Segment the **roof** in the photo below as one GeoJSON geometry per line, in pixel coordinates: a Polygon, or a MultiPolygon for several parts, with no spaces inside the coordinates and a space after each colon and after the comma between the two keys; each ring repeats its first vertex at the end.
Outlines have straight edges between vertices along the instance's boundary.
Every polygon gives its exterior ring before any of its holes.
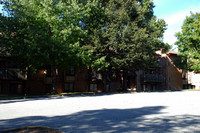
{"type": "Polygon", "coordinates": [[[166,53],[169,55],[173,55],[171,54],[175,55],[178,55],[179,53],[175,51],[170,50],[166,53]]]}

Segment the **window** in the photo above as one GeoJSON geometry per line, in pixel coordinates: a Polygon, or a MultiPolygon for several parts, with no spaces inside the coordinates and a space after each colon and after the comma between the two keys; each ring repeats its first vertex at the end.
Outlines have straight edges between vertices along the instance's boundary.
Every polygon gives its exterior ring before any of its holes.
{"type": "Polygon", "coordinates": [[[47,69],[46,72],[46,76],[51,77],[52,76],[51,69],[47,69]]]}
{"type": "Polygon", "coordinates": [[[0,69],[0,78],[3,79],[4,77],[4,70],[2,69],[0,69]]]}
{"type": "Polygon", "coordinates": [[[188,80],[191,81],[191,75],[188,75],[188,80]]]}
{"type": "Polygon", "coordinates": [[[87,80],[88,80],[88,74],[84,74],[84,79],[87,80]]]}
{"type": "Polygon", "coordinates": [[[150,70],[150,74],[154,74],[155,72],[156,71],[150,70]]]}
{"type": "Polygon", "coordinates": [[[171,64],[171,63],[168,59],[167,63],[169,67],[171,64]]]}
{"type": "Polygon", "coordinates": [[[88,86],[85,86],[85,90],[87,91],[88,90],[88,86]]]}
{"type": "Polygon", "coordinates": [[[67,75],[75,75],[75,68],[74,67],[69,67],[71,68],[64,73],[67,75]]]}
{"type": "Polygon", "coordinates": [[[169,75],[168,77],[168,81],[172,80],[171,79],[169,75]]]}
{"type": "Polygon", "coordinates": [[[144,84],[143,87],[143,88],[144,93],[147,89],[147,85],[144,84]]]}
{"type": "Polygon", "coordinates": [[[183,85],[183,89],[190,89],[186,87],[189,85],[183,85]]]}
{"type": "Polygon", "coordinates": [[[108,84],[106,84],[106,91],[107,93],[110,89],[110,85],[108,84]]]}
{"type": "Polygon", "coordinates": [[[10,92],[10,94],[16,94],[17,93],[18,85],[19,84],[12,83],[14,84],[10,84],[9,88],[10,92]]]}
{"type": "Polygon", "coordinates": [[[66,83],[65,85],[64,92],[69,92],[74,91],[74,84],[72,83],[66,83]]]}
{"type": "Polygon", "coordinates": [[[2,92],[2,85],[0,83],[0,95],[2,92]]]}
{"type": "Polygon", "coordinates": [[[156,91],[156,85],[152,85],[152,91],[156,91]]]}
{"type": "MultiPolygon", "coordinates": [[[[183,79],[187,79],[187,72],[183,72],[183,79]]],[[[189,76],[189,75],[188,74],[188,76],[189,76]]]]}
{"type": "Polygon", "coordinates": [[[47,93],[51,93],[52,88],[52,84],[48,84],[47,86],[46,84],[45,92],[47,93]]]}
{"type": "Polygon", "coordinates": [[[171,85],[170,87],[169,85],[168,90],[172,90],[171,85]]]}
{"type": "Polygon", "coordinates": [[[157,61],[158,62],[158,66],[161,67],[162,67],[162,62],[160,56],[157,61]]]}
{"type": "Polygon", "coordinates": [[[4,71],[3,69],[0,69],[0,75],[3,75],[4,71]]]}
{"type": "Polygon", "coordinates": [[[90,91],[97,91],[97,84],[90,84],[90,91]]]}

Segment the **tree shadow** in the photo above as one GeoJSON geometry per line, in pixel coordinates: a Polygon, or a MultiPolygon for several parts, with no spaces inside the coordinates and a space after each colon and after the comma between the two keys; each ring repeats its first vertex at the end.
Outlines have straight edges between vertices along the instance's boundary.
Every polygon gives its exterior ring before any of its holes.
{"type": "Polygon", "coordinates": [[[79,132],[83,133],[88,132],[177,132],[182,131],[191,132],[200,131],[200,116],[187,115],[171,116],[166,116],[160,111],[166,107],[162,106],[153,106],[151,107],[146,107],[130,109],[112,109],[92,110],[88,110],[81,112],[75,113],[70,115],[58,116],[47,117],[43,116],[34,116],[26,117],[11,119],[0,120],[0,130],[30,126],[46,126],[58,129],[62,131],[70,133],[71,132],[79,132]],[[159,113],[160,117],[156,117],[159,113]]]}

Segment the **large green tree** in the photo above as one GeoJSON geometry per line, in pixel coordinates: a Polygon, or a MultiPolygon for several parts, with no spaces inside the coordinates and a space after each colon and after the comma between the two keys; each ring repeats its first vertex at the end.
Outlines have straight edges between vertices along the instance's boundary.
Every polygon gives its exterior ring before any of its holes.
{"type": "Polygon", "coordinates": [[[178,49],[180,53],[181,54],[179,55],[183,57],[181,62],[184,63],[188,62],[187,63],[187,65],[180,65],[185,67],[184,68],[191,70],[195,70],[193,71],[198,72],[200,71],[200,13],[191,13],[191,15],[187,17],[186,18],[182,26],[182,31],[177,33],[176,32],[177,42],[175,43],[178,47],[178,49]]]}
{"type": "Polygon", "coordinates": [[[0,34],[1,39],[0,40],[1,48],[6,48],[6,49],[10,55],[16,57],[17,61],[23,66],[28,66],[28,67],[36,70],[39,69],[51,68],[52,72],[53,79],[52,81],[53,85],[52,89],[55,94],[56,90],[56,69],[65,69],[70,67],[68,66],[79,66],[84,64],[88,64],[89,52],[82,47],[89,33],[89,28],[95,24],[95,21],[89,21],[90,16],[95,13],[101,11],[97,6],[99,1],[72,0],[5,0],[0,4],[4,4],[4,9],[7,15],[0,14],[0,34]]]}
{"type": "Polygon", "coordinates": [[[116,72],[123,71],[123,75],[124,79],[123,87],[124,91],[127,87],[126,83],[127,75],[128,71],[135,71],[140,69],[144,69],[154,64],[153,57],[155,55],[155,51],[165,47],[165,45],[162,41],[162,37],[165,29],[166,29],[166,23],[162,20],[158,20],[153,14],[153,8],[154,6],[152,0],[110,0],[104,2],[103,6],[105,10],[106,18],[103,25],[98,29],[94,29],[93,40],[93,54],[94,60],[93,67],[105,72],[105,74],[116,72]]]}

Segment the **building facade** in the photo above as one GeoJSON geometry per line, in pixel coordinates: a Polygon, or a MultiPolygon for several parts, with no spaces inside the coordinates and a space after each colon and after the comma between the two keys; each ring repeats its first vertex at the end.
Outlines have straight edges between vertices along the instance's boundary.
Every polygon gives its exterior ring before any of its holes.
{"type": "Polygon", "coordinates": [[[200,74],[198,73],[196,73],[192,71],[189,71],[185,73],[184,78],[184,89],[200,89],[200,74]]]}
{"type": "Polygon", "coordinates": [[[154,91],[173,90],[181,90],[183,85],[182,80],[182,70],[176,67],[175,63],[174,63],[178,57],[178,53],[174,51],[170,51],[166,53],[162,53],[162,51],[161,50],[156,52],[157,56],[156,58],[157,62],[157,67],[153,67],[146,71],[141,71],[141,70],[137,72],[137,77],[140,77],[137,83],[137,90],[144,91],[154,91]]]}
{"type": "Polygon", "coordinates": [[[0,57],[0,94],[19,94],[23,93],[26,79],[27,79],[26,74],[27,73],[25,73],[19,69],[18,68],[16,65],[11,62],[10,63],[11,58],[0,57]]]}
{"type": "MultiPolygon", "coordinates": [[[[178,57],[178,52],[170,51],[166,53],[162,53],[161,51],[156,51],[157,57],[155,57],[158,65],[156,67],[152,67],[145,71],[142,70],[134,72],[128,72],[127,82],[128,90],[141,92],[146,91],[154,91],[175,90],[179,90],[183,89],[184,83],[184,77],[183,75],[184,71],[176,67],[174,62],[178,57]]],[[[47,94],[51,92],[52,84],[52,76],[51,69],[41,70],[36,73],[30,73],[26,71],[26,73],[17,68],[6,58],[2,58],[0,65],[1,65],[0,70],[0,94],[21,94],[26,95],[43,94],[47,94]]],[[[102,74],[96,72],[90,68],[76,68],[71,67],[68,71],[57,70],[56,74],[57,78],[57,93],[76,92],[86,92],[90,91],[97,92],[113,92],[121,90],[123,78],[122,73],[116,74],[110,77],[106,77],[102,74]]],[[[192,77],[187,79],[193,79],[195,76],[190,76],[192,77]]]]}

